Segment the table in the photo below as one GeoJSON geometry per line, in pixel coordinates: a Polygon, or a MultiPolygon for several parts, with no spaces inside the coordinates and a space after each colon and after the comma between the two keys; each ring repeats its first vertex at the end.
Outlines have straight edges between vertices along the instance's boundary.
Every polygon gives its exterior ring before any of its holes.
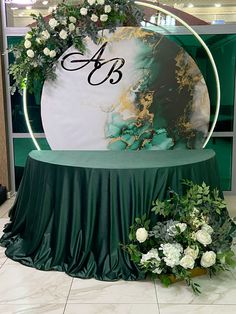
{"type": "Polygon", "coordinates": [[[5,228],[1,244],[7,247],[6,253],[8,257],[25,265],[44,270],[54,270],[63,271],[72,276],[83,278],[89,278],[93,277],[100,280],[116,280],[122,278],[126,280],[136,280],[144,276],[130,260],[126,252],[121,248],[120,243],[128,243],[129,226],[134,222],[135,217],[141,217],[145,212],[149,213],[152,206],[152,201],[158,198],[163,199],[167,197],[169,187],[182,194],[181,179],[188,179],[198,183],[205,182],[212,187],[220,188],[214,150],[177,150],[175,151],[145,151],[135,152],[113,151],[32,151],[28,157],[24,174],[16,200],[10,212],[11,221],[5,228]]]}

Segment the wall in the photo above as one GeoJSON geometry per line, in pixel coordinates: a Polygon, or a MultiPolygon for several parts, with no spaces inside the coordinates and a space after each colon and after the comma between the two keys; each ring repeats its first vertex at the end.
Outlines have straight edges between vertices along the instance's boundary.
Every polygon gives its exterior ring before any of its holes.
{"type": "Polygon", "coordinates": [[[9,188],[9,181],[8,162],[7,141],[6,134],[6,133],[5,112],[3,87],[2,65],[2,60],[0,58],[0,184],[1,184],[8,187],[6,188],[9,188]]]}

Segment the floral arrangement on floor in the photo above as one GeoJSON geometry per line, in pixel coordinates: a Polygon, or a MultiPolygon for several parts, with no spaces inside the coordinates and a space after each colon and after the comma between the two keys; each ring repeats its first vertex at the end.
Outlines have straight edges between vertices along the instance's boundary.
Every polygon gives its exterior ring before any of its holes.
{"type": "Polygon", "coordinates": [[[17,89],[21,92],[26,85],[30,92],[34,91],[41,88],[45,80],[55,80],[55,67],[58,58],[72,45],[82,52],[86,50],[84,39],[88,36],[95,42],[99,42],[99,31],[106,29],[114,31],[116,27],[125,25],[134,26],[140,25],[143,18],[143,14],[135,5],[133,0],[86,0],[82,1],[78,1],[78,5],[71,5],[64,3],[58,5],[51,15],[48,22],[41,14],[37,15],[32,14],[35,24],[20,43],[9,50],[14,53],[15,61],[9,68],[9,72],[13,77],[14,83],[11,90],[12,95],[17,89]]]}
{"type": "Polygon", "coordinates": [[[229,218],[224,200],[219,196],[219,192],[215,189],[211,191],[209,187],[204,182],[201,186],[189,181],[184,181],[183,185],[187,187],[186,195],[181,196],[174,192],[171,193],[171,197],[164,201],[156,200],[153,204],[152,212],[154,213],[156,222],[153,226],[150,222],[154,220],[147,219],[146,214],[141,218],[136,218],[134,224],[130,228],[130,244],[123,246],[129,253],[132,259],[145,273],[154,274],[158,277],[165,286],[169,286],[174,280],[185,280],[188,286],[192,288],[195,293],[200,293],[200,286],[191,278],[194,271],[205,271],[211,276],[223,270],[228,270],[236,265],[234,258],[234,254],[231,248],[233,237],[235,235],[236,227],[233,219],[229,218]]]}

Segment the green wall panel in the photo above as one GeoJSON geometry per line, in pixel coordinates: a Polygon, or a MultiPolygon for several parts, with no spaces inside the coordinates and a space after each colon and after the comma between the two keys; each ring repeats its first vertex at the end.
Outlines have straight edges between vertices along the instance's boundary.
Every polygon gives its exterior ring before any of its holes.
{"type": "MultiPolygon", "coordinates": [[[[236,66],[236,34],[213,34],[211,35],[201,35],[202,38],[209,47],[215,60],[219,73],[222,93],[220,114],[215,131],[226,132],[233,131],[234,115],[235,80],[236,66]]],[[[191,35],[170,35],[169,38],[180,45],[194,58],[202,72],[206,81],[209,91],[211,102],[211,120],[213,119],[215,110],[215,98],[216,92],[214,76],[210,62],[204,50],[195,38],[191,35]]],[[[230,190],[232,178],[232,138],[212,138],[207,147],[215,150],[217,157],[223,190],[230,190]]],[[[16,178],[16,186],[18,186],[20,180],[23,172],[23,168],[28,154],[34,147],[31,139],[25,139],[14,139],[14,147],[16,178]]],[[[12,111],[13,133],[27,133],[23,112],[22,96],[17,93],[11,97],[12,107],[12,111]]],[[[40,114],[40,102],[37,95],[28,95],[28,107],[29,115],[32,126],[34,132],[42,134],[43,130],[40,114]]],[[[10,46],[18,42],[23,38],[18,36],[8,37],[8,45],[10,46]]],[[[50,149],[45,139],[39,139],[40,144],[43,149],[50,149]]],[[[12,53],[9,59],[10,64],[14,59],[12,53]]]]}

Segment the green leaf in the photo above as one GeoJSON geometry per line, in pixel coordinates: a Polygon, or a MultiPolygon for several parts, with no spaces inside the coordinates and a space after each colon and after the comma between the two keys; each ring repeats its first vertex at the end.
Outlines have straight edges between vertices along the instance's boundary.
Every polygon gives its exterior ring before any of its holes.
{"type": "Polygon", "coordinates": [[[165,287],[169,287],[172,282],[169,276],[167,275],[160,275],[159,277],[161,282],[165,287]]]}

